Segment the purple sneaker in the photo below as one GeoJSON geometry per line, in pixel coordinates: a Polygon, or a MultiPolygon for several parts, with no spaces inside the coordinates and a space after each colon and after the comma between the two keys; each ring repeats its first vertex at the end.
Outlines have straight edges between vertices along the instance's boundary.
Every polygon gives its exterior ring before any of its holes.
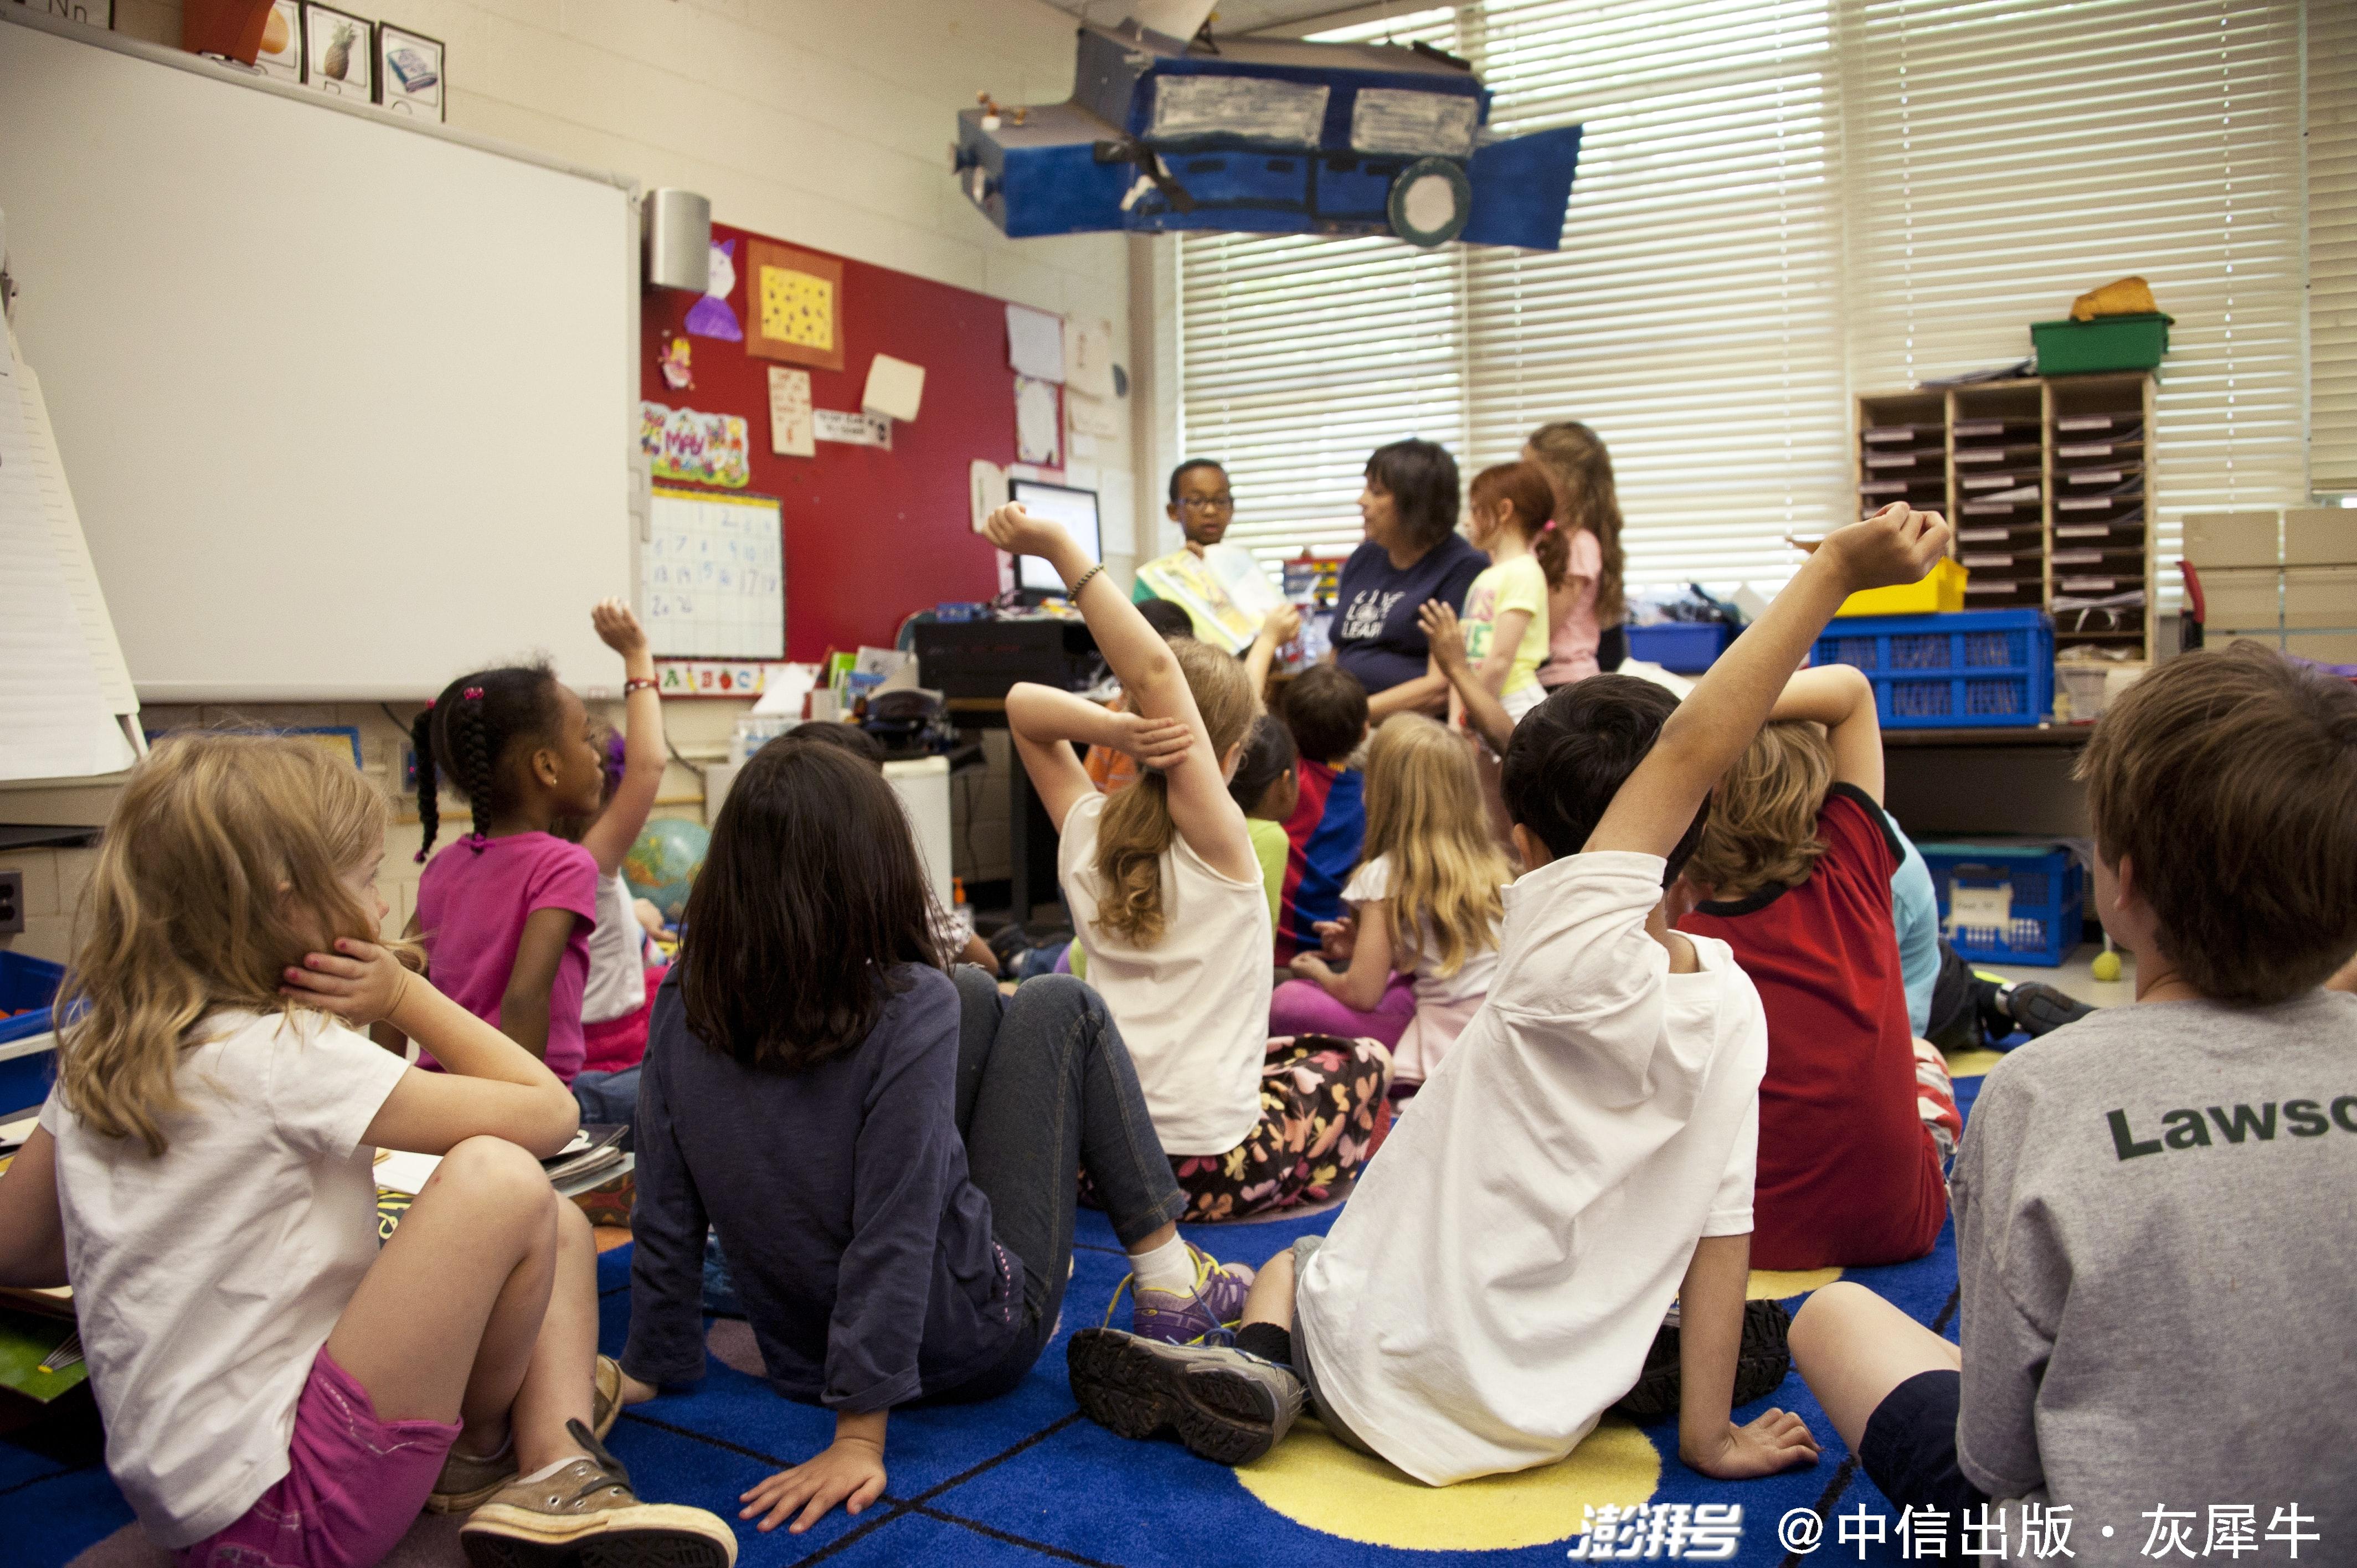
{"type": "Polygon", "coordinates": [[[1227,1342],[1233,1325],[1240,1319],[1255,1271],[1243,1264],[1221,1264],[1189,1242],[1188,1250],[1196,1265],[1195,1287],[1186,1293],[1136,1286],[1133,1293],[1131,1332],[1141,1337],[1175,1345],[1227,1342]]]}

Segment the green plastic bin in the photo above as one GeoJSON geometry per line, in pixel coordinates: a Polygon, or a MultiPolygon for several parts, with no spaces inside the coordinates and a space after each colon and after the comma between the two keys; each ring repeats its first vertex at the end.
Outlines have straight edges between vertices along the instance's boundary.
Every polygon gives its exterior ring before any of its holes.
{"type": "Polygon", "coordinates": [[[2095,317],[2086,322],[2070,319],[2033,323],[2030,328],[2040,376],[2148,371],[2157,367],[2168,349],[2169,329],[2174,319],[2162,312],[2095,317]]]}

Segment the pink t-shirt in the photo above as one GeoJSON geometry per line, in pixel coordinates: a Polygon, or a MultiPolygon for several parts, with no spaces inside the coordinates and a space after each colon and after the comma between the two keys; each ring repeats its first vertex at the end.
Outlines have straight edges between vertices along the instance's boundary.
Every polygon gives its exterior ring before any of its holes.
{"type": "MultiPolygon", "coordinates": [[[[483,1020],[497,1026],[526,919],[535,910],[553,907],[577,915],[551,988],[545,1063],[568,1085],[582,1069],[585,1053],[582,1006],[589,961],[588,937],[597,921],[597,864],[588,850],[544,832],[530,832],[481,841],[462,840],[436,853],[419,879],[416,914],[435,986],[483,1020]]],[[[430,1056],[421,1055],[420,1067],[439,1069],[430,1056]]]]}
{"type": "MultiPolygon", "coordinates": [[[[1537,672],[1541,684],[1550,690],[1598,672],[1598,653],[1600,633],[1595,607],[1602,561],[1600,543],[1593,532],[1582,526],[1570,534],[1565,588],[1570,590],[1568,605],[1553,628],[1548,657],[1537,672]]],[[[1561,591],[1550,597],[1561,602],[1561,591]]]]}

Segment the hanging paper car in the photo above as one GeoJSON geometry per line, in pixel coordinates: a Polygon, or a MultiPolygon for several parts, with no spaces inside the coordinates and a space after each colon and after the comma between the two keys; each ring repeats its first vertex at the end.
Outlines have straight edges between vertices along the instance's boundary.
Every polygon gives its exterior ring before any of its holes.
{"type": "Polygon", "coordinates": [[[1011,237],[1103,230],[1394,234],[1419,246],[1465,242],[1556,250],[1582,134],[1576,125],[1492,140],[1485,129],[1491,95],[1464,61],[1427,47],[1199,38],[1188,44],[1125,19],[1118,28],[1081,27],[1074,97],[1062,103],[1006,110],[988,101],[963,113],[952,164],[968,198],[1011,237]]]}

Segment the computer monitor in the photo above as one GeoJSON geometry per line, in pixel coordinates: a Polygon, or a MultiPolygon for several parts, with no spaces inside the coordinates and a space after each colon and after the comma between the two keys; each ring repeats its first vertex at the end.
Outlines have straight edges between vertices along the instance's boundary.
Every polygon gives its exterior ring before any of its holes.
{"type": "MultiPolygon", "coordinates": [[[[1098,494],[1094,491],[1023,478],[1010,479],[1007,498],[1036,517],[1056,521],[1070,534],[1087,560],[1093,564],[1102,560],[1098,494]]],[[[1045,558],[1028,554],[1017,557],[1017,585],[1026,594],[1062,596],[1066,588],[1055,567],[1045,558]]]]}

